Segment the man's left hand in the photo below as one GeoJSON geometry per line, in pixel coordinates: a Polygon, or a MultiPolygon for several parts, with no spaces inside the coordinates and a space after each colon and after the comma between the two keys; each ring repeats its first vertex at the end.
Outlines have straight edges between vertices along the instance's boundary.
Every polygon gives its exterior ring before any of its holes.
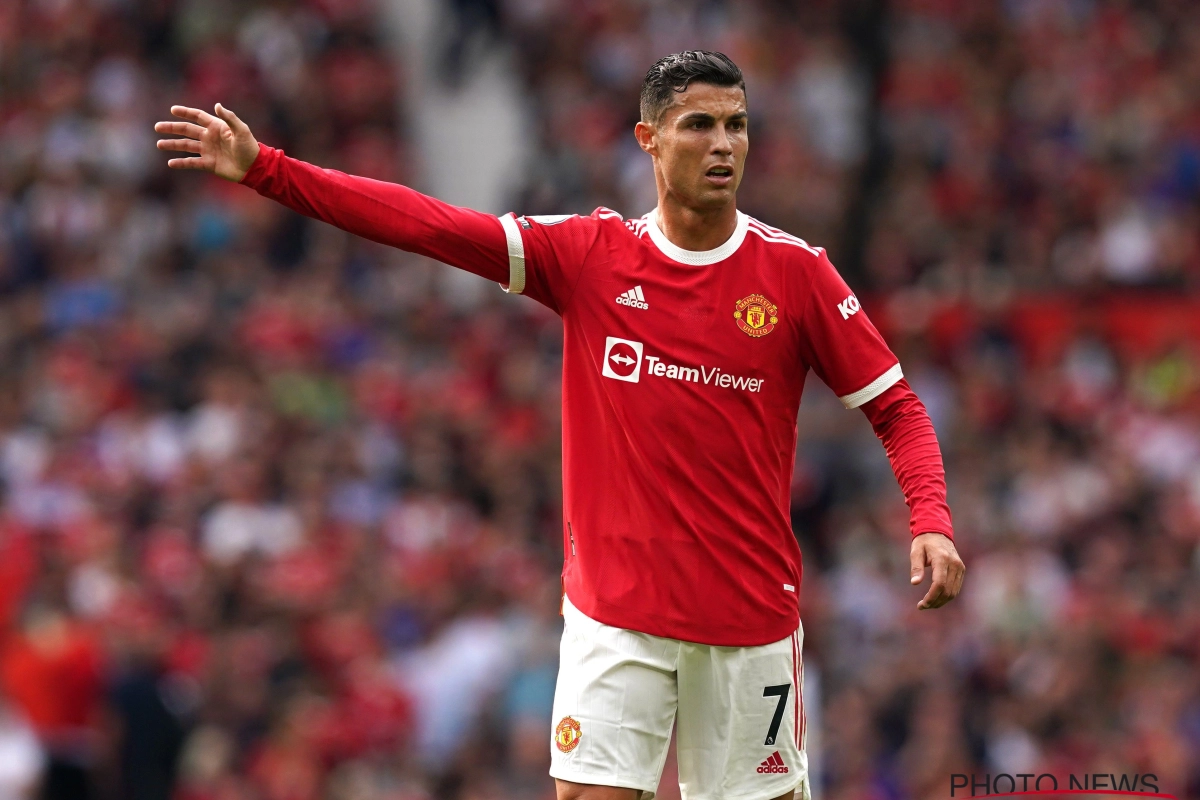
{"type": "Polygon", "coordinates": [[[965,566],[950,538],[940,533],[923,533],[913,538],[910,555],[911,569],[911,585],[917,585],[922,582],[926,567],[932,567],[932,586],[918,605],[918,610],[941,607],[956,597],[961,590],[965,573],[965,566]]]}

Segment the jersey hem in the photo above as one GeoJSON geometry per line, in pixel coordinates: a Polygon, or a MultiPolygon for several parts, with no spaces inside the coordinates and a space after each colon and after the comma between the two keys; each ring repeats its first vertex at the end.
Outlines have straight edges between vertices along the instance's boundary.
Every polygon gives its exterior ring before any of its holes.
{"type": "Polygon", "coordinates": [[[847,409],[854,409],[877,397],[904,377],[901,366],[898,362],[886,371],[876,379],[858,391],[839,397],[839,399],[847,409]]]}
{"type": "Polygon", "coordinates": [[[775,643],[792,636],[800,626],[799,606],[791,620],[758,628],[750,629],[743,627],[721,629],[716,631],[709,624],[702,629],[682,623],[673,623],[656,616],[633,612],[594,598],[583,604],[573,597],[568,585],[565,593],[573,606],[586,616],[605,625],[669,639],[707,646],[724,647],[757,647],[775,643]]]}

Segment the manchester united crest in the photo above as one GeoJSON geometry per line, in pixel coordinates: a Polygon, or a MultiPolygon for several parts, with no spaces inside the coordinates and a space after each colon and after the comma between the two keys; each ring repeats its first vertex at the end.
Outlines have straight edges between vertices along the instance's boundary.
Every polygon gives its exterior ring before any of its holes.
{"type": "Polygon", "coordinates": [[[582,736],[580,723],[571,717],[566,715],[559,723],[556,728],[554,740],[557,747],[562,753],[569,753],[577,747],[582,736]]]}
{"type": "Polygon", "coordinates": [[[765,336],[771,332],[779,321],[778,307],[761,294],[752,294],[737,302],[734,317],[739,328],[748,335],[755,338],[765,336]]]}

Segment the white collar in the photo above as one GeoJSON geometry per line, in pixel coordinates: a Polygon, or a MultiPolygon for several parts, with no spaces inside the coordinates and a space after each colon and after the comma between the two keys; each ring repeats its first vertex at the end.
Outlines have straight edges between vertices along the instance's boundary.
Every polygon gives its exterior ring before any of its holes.
{"type": "Polygon", "coordinates": [[[737,212],[737,221],[734,232],[724,243],[713,249],[705,251],[693,251],[680,248],[669,241],[658,225],[658,208],[646,215],[648,221],[647,230],[652,241],[663,254],[675,261],[694,266],[710,265],[719,262],[732,255],[740,246],[745,238],[748,229],[749,217],[740,211],[737,212]]]}

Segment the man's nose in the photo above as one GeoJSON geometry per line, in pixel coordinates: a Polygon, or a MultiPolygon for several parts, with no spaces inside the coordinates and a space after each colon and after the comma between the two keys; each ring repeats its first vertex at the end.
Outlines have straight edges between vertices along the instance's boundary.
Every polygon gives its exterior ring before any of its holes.
{"type": "Polygon", "coordinates": [[[730,155],[733,149],[731,140],[723,126],[717,126],[715,129],[715,136],[712,148],[713,154],[724,155],[730,155]]]}

